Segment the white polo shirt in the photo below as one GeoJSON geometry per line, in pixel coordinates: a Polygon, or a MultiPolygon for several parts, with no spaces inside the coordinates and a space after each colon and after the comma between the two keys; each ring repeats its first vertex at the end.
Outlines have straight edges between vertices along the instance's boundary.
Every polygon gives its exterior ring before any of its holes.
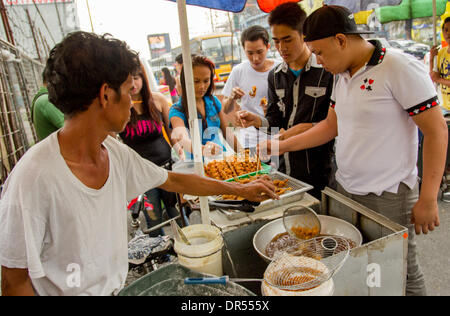
{"type": "Polygon", "coordinates": [[[338,126],[338,135],[336,145],[336,159],[338,168],[336,178],[346,191],[353,194],[364,195],[371,193],[380,195],[385,191],[397,194],[399,184],[403,182],[412,189],[417,182],[418,129],[411,117],[438,105],[437,93],[424,65],[410,56],[383,48],[379,41],[371,41],[376,47],[371,60],[351,77],[348,72],[339,75],[331,99],[331,107],[336,111],[338,126]]]}
{"type": "MultiPolygon", "coordinates": [[[[241,109],[254,113],[264,118],[263,108],[260,101],[264,98],[268,99],[268,73],[277,65],[276,61],[271,68],[265,72],[256,71],[247,60],[234,67],[222,91],[222,95],[229,98],[234,87],[240,87],[245,93],[241,100],[241,109]],[[249,93],[255,85],[257,88],[256,93],[254,97],[250,97],[249,93]]],[[[239,129],[239,142],[246,148],[255,148],[259,142],[266,140],[269,136],[253,127],[239,129]]]]}

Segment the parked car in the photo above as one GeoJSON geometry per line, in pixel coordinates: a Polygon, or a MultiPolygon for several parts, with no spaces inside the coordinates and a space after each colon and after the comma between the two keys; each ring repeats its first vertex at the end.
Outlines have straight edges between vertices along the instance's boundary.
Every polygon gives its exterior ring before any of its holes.
{"type": "Polygon", "coordinates": [[[388,41],[392,47],[399,49],[404,50],[409,47],[417,43],[415,41],[409,40],[398,39],[396,40],[390,40],[388,41]]]}
{"type": "Polygon", "coordinates": [[[383,46],[384,47],[390,50],[398,51],[399,52],[403,52],[403,50],[395,47],[391,45],[389,41],[385,38],[369,38],[366,40],[376,40],[380,42],[383,46]]]}
{"type": "Polygon", "coordinates": [[[415,43],[404,50],[405,52],[410,54],[416,57],[417,59],[422,60],[423,60],[424,56],[430,51],[430,46],[426,45],[427,44],[415,43]]]}

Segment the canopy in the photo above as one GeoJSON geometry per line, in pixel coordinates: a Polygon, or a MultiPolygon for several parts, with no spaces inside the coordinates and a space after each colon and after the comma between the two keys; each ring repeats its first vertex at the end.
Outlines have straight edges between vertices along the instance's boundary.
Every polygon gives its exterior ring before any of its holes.
{"type": "Polygon", "coordinates": [[[328,5],[338,5],[346,7],[354,13],[358,13],[356,12],[371,10],[377,7],[388,6],[395,6],[401,4],[402,0],[324,0],[324,3],[328,5]]]}
{"type": "MultiPolygon", "coordinates": [[[[242,11],[245,7],[247,0],[186,0],[186,4],[191,5],[199,6],[212,9],[220,10],[237,13],[242,11]]],[[[262,11],[267,13],[271,12],[274,8],[283,3],[290,2],[299,2],[302,0],[257,0],[258,5],[262,11]]],[[[171,1],[176,2],[176,0],[168,0],[171,1]]]]}

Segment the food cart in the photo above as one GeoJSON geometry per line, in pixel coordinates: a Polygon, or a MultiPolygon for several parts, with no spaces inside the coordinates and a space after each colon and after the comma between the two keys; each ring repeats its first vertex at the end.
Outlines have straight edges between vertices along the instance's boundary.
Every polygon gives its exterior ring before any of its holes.
{"type": "MultiPolygon", "coordinates": [[[[224,243],[222,254],[223,273],[237,278],[250,278],[261,279],[268,264],[255,249],[255,234],[268,223],[280,219],[287,208],[298,205],[310,207],[320,214],[337,218],[352,225],[358,229],[362,237],[362,243],[351,250],[347,259],[337,275],[333,276],[335,290],[334,295],[404,295],[406,286],[407,229],[397,224],[369,209],[343,196],[330,188],[323,190],[321,202],[307,193],[309,186],[277,172],[277,176],[288,180],[292,192],[287,194],[278,201],[268,201],[255,208],[253,213],[239,212],[232,209],[210,211],[208,200],[202,197],[199,201],[203,223],[211,224],[219,229],[224,243]]],[[[190,118],[196,117],[194,103],[193,84],[189,81],[192,76],[192,71],[188,44],[187,23],[184,0],[178,1],[183,47],[183,55],[187,63],[186,72],[188,80],[187,88],[190,118]]],[[[195,173],[204,174],[200,164],[201,156],[197,123],[192,119],[189,123],[194,143],[195,173]]],[[[150,285],[154,287],[163,282],[167,283],[167,278],[155,277],[166,272],[158,270],[137,281],[141,287],[146,279],[161,280],[156,284],[150,285]]],[[[245,288],[257,295],[261,295],[261,282],[243,283],[245,288]]],[[[178,288],[186,274],[177,274],[164,288],[178,288]]],[[[138,292],[131,290],[133,285],[123,291],[124,295],[131,293],[135,295],[145,293],[145,291],[138,292]]],[[[181,295],[200,295],[187,291],[181,295]]],[[[210,292],[206,290],[205,295],[218,292],[210,292]]],[[[163,291],[158,293],[172,294],[163,291]]],[[[223,289],[225,293],[230,293],[223,289]]]]}
{"type": "MultiPolygon", "coordinates": [[[[261,279],[269,263],[261,254],[263,246],[258,246],[259,232],[267,225],[281,220],[286,209],[295,206],[304,206],[313,209],[319,216],[335,218],[346,223],[360,233],[361,239],[354,248],[350,250],[348,258],[338,273],[333,276],[334,286],[334,295],[364,296],[387,295],[400,296],[405,294],[406,281],[407,229],[391,221],[385,217],[365,207],[329,188],[325,188],[322,192],[322,201],[317,200],[307,193],[311,186],[281,173],[265,170],[265,173],[275,179],[287,179],[287,185],[293,188],[281,195],[279,201],[269,200],[264,202],[255,208],[253,212],[243,212],[230,209],[221,209],[217,207],[213,207],[210,213],[211,224],[218,229],[223,240],[222,257],[223,274],[235,278],[252,278],[261,279]]],[[[261,282],[248,282],[237,285],[231,282],[232,293],[223,288],[218,292],[216,287],[202,288],[204,295],[215,295],[212,293],[223,293],[243,295],[250,293],[261,295],[261,282]]],[[[138,284],[133,285],[123,293],[135,293],[134,287],[144,288],[150,285],[148,279],[158,280],[157,275],[161,274],[166,275],[167,271],[158,271],[151,272],[146,281],[140,280],[138,284]]],[[[197,289],[191,288],[193,292],[189,292],[188,288],[177,286],[183,289],[183,295],[200,295],[197,289]]],[[[187,269],[188,273],[183,270],[185,277],[198,277],[198,273],[187,269]]],[[[341,225],[335,232],[345,237],[346,234],[341,225]]],[[[211,203],[220,202],[220,197],[209,197],[211,203]]],[[[181,279],[174,277],[172,281],[176,283],[182,283],[181,279]]],[[[174,288],[173,284],[165,284],[162,288],[174,288]]],[[[277,232],[271,232],[273,236],[269,236],[269,240],[275,236],[277,232]]],[[[146,288],[147,294],[154,293],[146,288]]],[[[161,284],[153,286],[161,287],[161,284]]]]}

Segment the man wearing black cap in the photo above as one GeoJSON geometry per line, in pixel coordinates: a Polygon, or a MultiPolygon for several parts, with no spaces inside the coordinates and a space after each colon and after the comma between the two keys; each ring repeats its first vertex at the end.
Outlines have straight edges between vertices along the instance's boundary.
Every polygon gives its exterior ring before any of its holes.
{"type": "MultiPolygon", "coordinates": [[[[326,118],[333,84],[333,76],[317,63],[315,57],[306,45],[303,39],[303,26],[306,14],[297,3],[290,2],[280,5],[271,12],[269,18],[273,41],[284,62],[270,72],[268,78],[268,109],[264,118],[247,111],[242,111],[237,113],[244,127],[248,126],[278,128],[285,132],[280,133],[280,139],[284,139],[292,135],[309,129],[316,123],[326,118]]],[[[329,184],[332,173],[331,159],[333,152],[333,140],[316,148],[287,153],[281,157],[280,171],[314,186],[314,188],[310,193],[317,198],[321,199],[321,190],[329,184]]]]}
{"type": "Polygon", "coordinates": [[[278,146],[280,153],[314,147],[327,142],[339,135],[336,144],[336,157],[338,168],[336,175],[339,192],[395,221],[409,229],[408,244],[407,295],[426,295],[424,280],[417,259],[414,233],[427,233],[439,225],[437,197],[446,157],[447,128],[438,104],[436,92],[424,66],[416,60],[405,55],[385,48],[377,41],[366,41],[359,34],[351,12],[340,6],[324,6],[309,16],[304,24],[305,41],[323,67],[334,74],[339,74],[333,91],[328,117],[306,132],[284,141],[263,143],[260,147],[274,150],[278,146]],[[417,126],[424,133],[424,168],[420,196],[416,168],[418,143],[417,126]]]}

